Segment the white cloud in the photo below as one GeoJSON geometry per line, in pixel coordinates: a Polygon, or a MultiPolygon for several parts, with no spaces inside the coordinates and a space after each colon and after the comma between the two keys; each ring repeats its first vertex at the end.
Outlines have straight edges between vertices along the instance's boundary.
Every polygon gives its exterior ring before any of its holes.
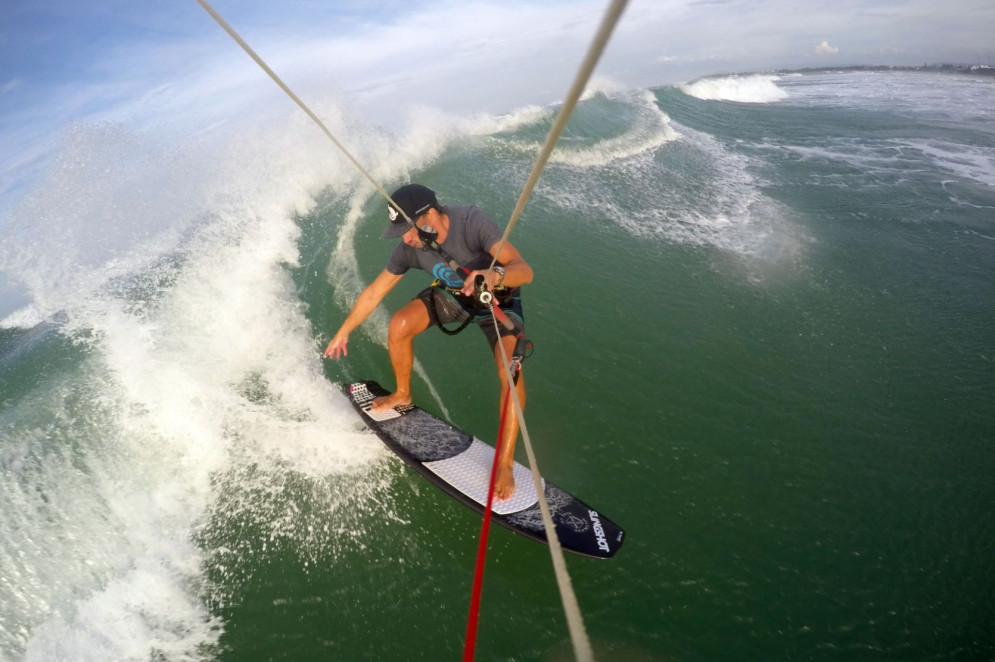
{"type": "Polygon", "coordinates": [[[824,40],[815,47],[815,53],[822,55],[830,55],[839,53],[839,48],[833,46],[829,44],[828,40],[824,40]]]}
{"type": "MultiPolygon", "coordinates": [[[[478,0],[462,4],[446,0],[385,0],[381,3],[340,0],[337,11],[316,11],[314,0],[289,0],[277,9],[268,0],[246,0],[229,6],[227,19],[306,102],[335,109],[342,102],[374,125],[400,125],[408,109],[426,104],[457,113],[505,113],[526,105],[551,103],[562,99],[603,15],[604,0],[478,0]],[[450,36],[442,46],[434,37],[441,25],[450,36]]],[[[93,26],[93,21],[75,21],[76,17],[110,16],[88,5],[73,10],[68,18],[50,9],[13,19],[26,38],[0,42],[0,145],[0,175],[14,176],[21,162],[35,163],[34,154],[47,151],[69,123],[121,122],[133,127],[159,127],[180,133],[235,118],[258,122],[262,115],[295,113],[293,105],[195,3],[160,10],[126,3],[94,46],[91,31],[74,32],[76,25],[93,26]],[[66,36],[48,50],[37,46],[49,34],[66,36]]],[[[989,0],[961,0],[960,11],[951,13],[930,0],[836,0],[800,14],[789,0],[754,3],[737,0],[657,0],[629,5],[598,67],[598,73],[628,86],[653,86],[695,79],[708,73],[794,67],[806,63],[804,57],[835,58],[841,51],[823,35],[845,35],[846,60],[866,64],[907,64],[928,61],[973,61],[990,50],[995,5],[989,0]],[[910,44],[905,48],[881,48],[881,44],[910,44]]]]}

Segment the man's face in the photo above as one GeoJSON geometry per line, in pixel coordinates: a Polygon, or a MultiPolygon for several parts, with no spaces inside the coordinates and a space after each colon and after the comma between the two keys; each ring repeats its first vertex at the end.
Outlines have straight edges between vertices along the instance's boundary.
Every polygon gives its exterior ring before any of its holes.
{"type": "Polygon", "coordinates": [[[417,226],[423,225],[427,225],[431,226],[437,230],[435,222],[436,210],[432,209],[413,220],[414,224],[402,237],[402,241],[409,246],[416,248],[422,248],[422,243],[417,230],[417,226]]]}
{"type": "Polygon", "coordinates": [[[414,248],[421,248],[421,242],[416,227],[412,227],[402,236],[402,240],[405,244],[414,248]]]}

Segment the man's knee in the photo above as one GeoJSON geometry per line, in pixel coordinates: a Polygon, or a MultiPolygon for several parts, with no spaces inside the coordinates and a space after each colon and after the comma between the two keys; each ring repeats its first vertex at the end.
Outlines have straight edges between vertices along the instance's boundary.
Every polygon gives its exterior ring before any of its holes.
{"type": "Polygon", "coordinates": [[[426,329],[429,321],[426,307],[420,300],[414,300],[393,314],[389,323],[388,334],[390,339],[396,340],[413,337],[426,329]]]}

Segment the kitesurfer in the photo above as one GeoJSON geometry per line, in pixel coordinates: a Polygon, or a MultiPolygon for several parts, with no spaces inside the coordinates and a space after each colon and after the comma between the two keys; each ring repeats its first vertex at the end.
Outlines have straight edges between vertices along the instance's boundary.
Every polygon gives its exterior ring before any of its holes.
{"type": "MultiPolygon", "coordinates": [[[[507,356],[520,355],[524,326],[519,288],[533,280],[533,270],[509,242],[502,245],[500,228],[484,211],[473,205],[440,205],[433,190],[418,184],[407,184],[390,195],[414,225],[388,203],[389,223],[381,238],[403,238],[391,254],[385,268],[359,296],[349,314],[325,349],[324,356],[331,359],[347,355],[348,335],[367,318],[410,268],[419,268],[430,274],[437,280],[391,316],[388,334],[388,347],[396,381],[396,391],[371,403],[374,412],[412,403],[410,380],[414,360],[413,338],[433,325],[475,322],[484,333],[493,351],[501,386],[499,402],[504,427],[495,485],[495,498],[500,501],[510,500],[515,488],[513,474],[514,450],[519,430],[518,419],[514,412],[498,342],[498,332],[507,356]],[[490,311],[478,303],[481,286],[491,293],[514,328],[510,330],[499,324],[497,332],[490,311]],[[496,259],[496,266],[490,270],[492,259],[496,259]],[[453,265],[463,268],[462,276],[453,265]]],[[[520,372],[515,380],[518,397],[523,407],[525,402],[524,382],[520,372]]]]}

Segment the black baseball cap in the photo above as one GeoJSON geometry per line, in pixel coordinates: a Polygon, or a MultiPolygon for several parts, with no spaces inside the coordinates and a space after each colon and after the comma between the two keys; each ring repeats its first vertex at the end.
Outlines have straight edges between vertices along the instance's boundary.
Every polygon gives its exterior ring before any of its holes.
{"type": "MultiPolygon", "coordinates": [[[[391,198],[412,222],[433,207],[438,208],[438,202],[435,192],[428,188],[419,184],[408,184],[399,188],[391,194],[391,198]]],[[[400,237],[412,227],[394,205],[388,204],[388,216],[390,223],[382,234],[380,238],[391,238],[400,237]]]]}

